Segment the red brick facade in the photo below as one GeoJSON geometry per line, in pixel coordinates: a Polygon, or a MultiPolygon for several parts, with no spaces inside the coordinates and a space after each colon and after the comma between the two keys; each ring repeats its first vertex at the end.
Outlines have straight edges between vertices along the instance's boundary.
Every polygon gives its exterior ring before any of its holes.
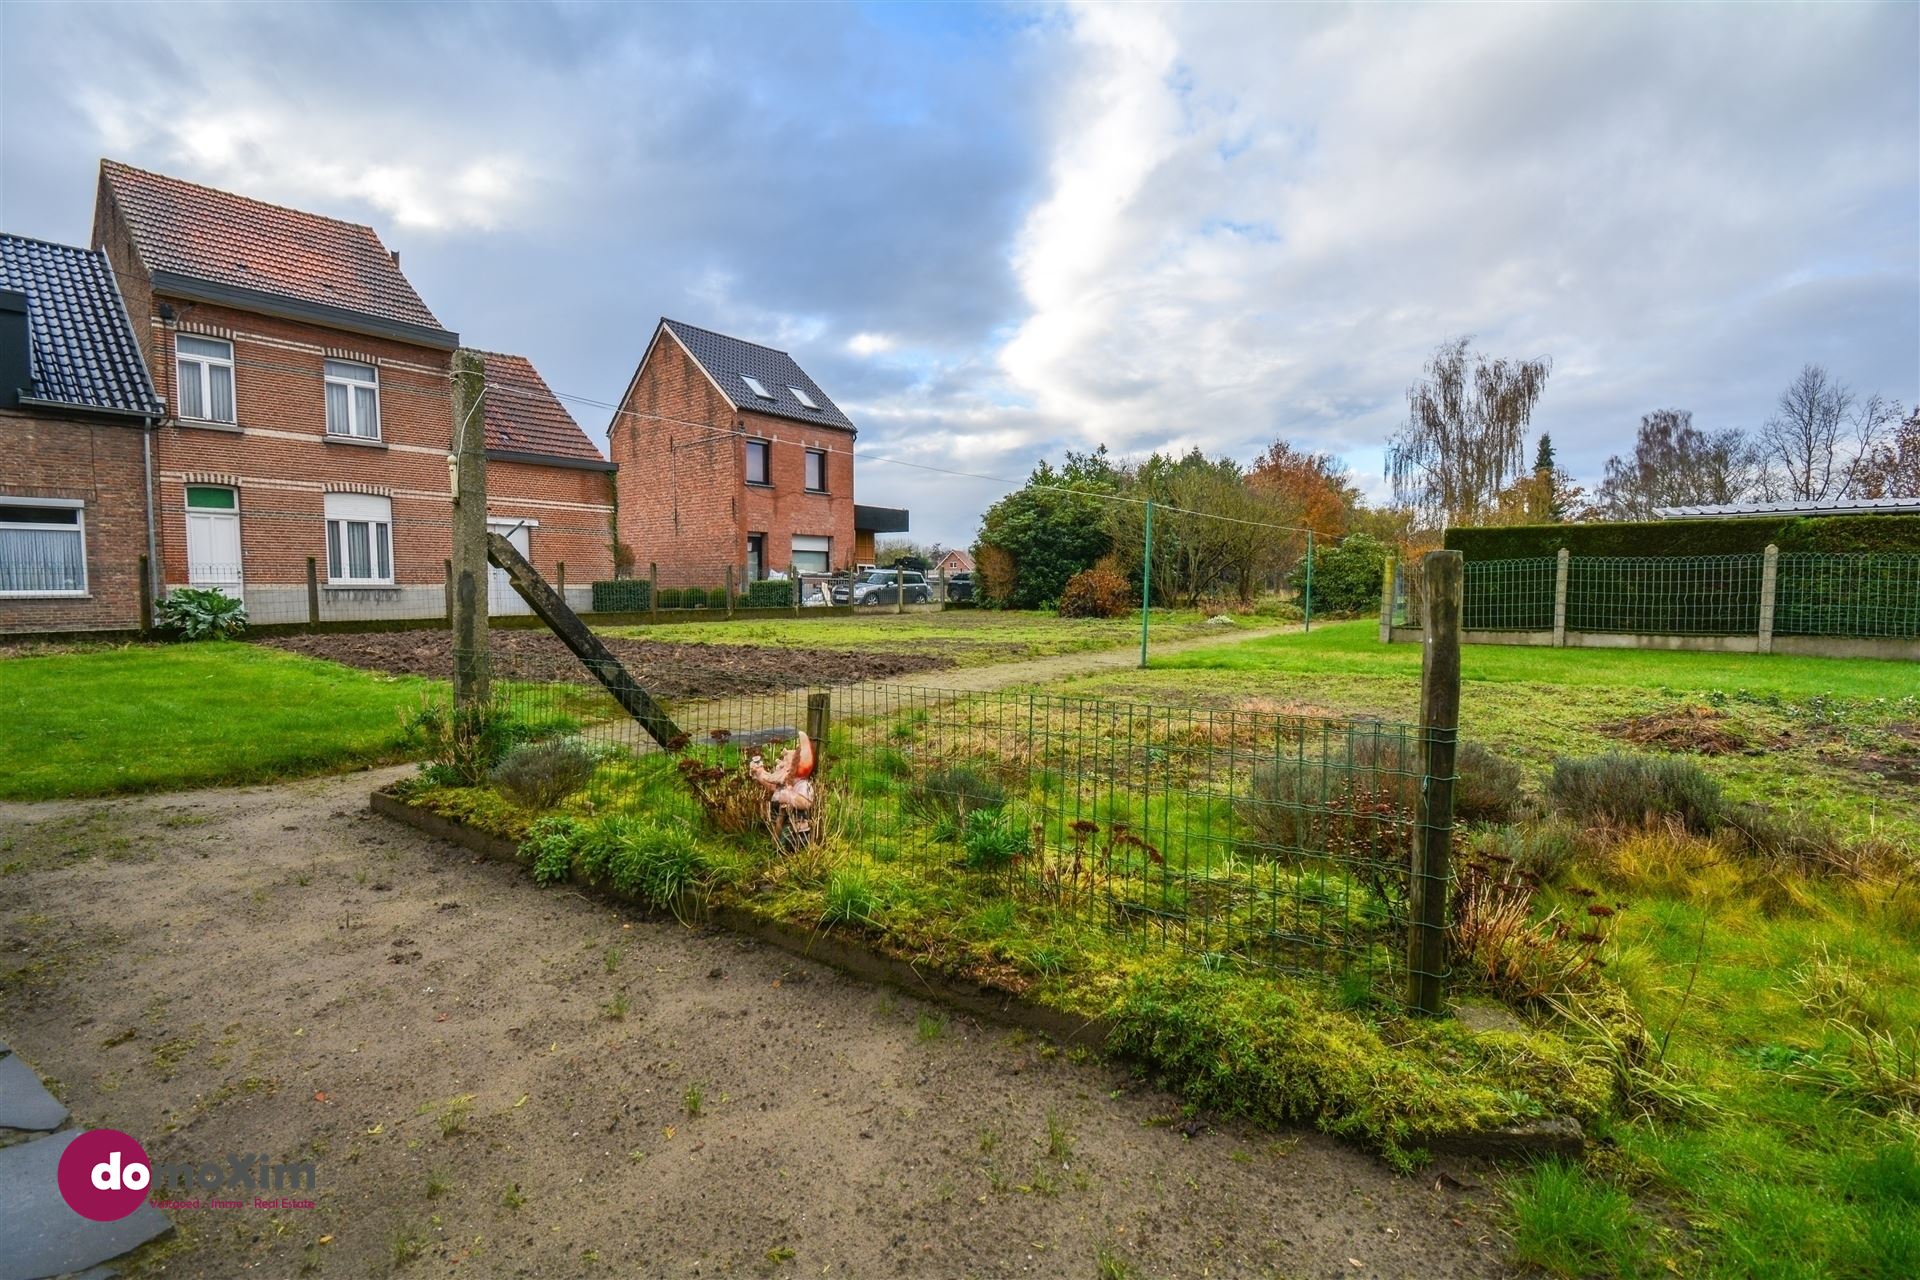
{"type": "Polygon", "coordinates": [[[50,499],[81,502],[86,566],[86,596],[0,596],[0,633],[136,628],[139,624],[139,558],[147,551],[141,424],[0,409],[0,497],[50,499]]]}
{"type": "Polygon", "coordinates": [[[608,435],[613,462],[618,463],[618,537],[632,552],[637,577],[657,563],[662,586],[721,585],[730,565],[739,581],[747,568],[749,535],[763,536],[763,571],[786,571],[792,561],[795,535],[831,538],[831,567],[837,570],[855,563],[852,431],[737,409],[668,329],[662,326],[623,398],[608,435]],[[768,445],[768,484],[747,483],[747,441],[764,440],[768,445]],[[808,449],[825,452],[826,492],[808,492],[804,481],[808,449]]]}
{"type": "MultiPolygon", "coordinates": [[[[450,350],[273,314],[170,294],[156,285],[104,179],[96,207],[95,244],[105,249],[114,266],[157,389],[170,410],[155,439],[157,537],[164,584],[189,584],[187,488],[206,485],[236,492],[241,563],[235,570],[256,622],[308,621],[307,560],[315,560],[323,618],[433,617],[444,610],[445,562],[451,551],[451,500],[447,459],[453,431],[450,350]],[[327,495],[350,494],[385,500],[390,512],[390,583],[329,582],[327,495]],[[177,343],[183,334],[231,343],[234,420],[230,425],[182,420],[177,343]],[[329,359],[371,366],[377,371],[378,436],[369,441],[327,432],[324,366],[329,359]]],[[[529,522],[531,559],[550,578],[564,562],[570,584],[611,576],[611,474],[579,467],[502,461],[489,463],[489,518],[529,522]]]]}

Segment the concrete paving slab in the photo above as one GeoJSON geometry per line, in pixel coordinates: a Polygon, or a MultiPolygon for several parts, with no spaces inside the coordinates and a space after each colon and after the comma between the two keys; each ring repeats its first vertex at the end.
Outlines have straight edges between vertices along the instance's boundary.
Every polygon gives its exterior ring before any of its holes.
{"type": "Polygon", "coordinates": [[[82,1131],[77,1129],[0,1149],[0,1240],[7,1244],[0,1252],[0,1280],[41,1280],[97,1266],[171,1230],[171,1225],[163,1213],[147,1202],[127,1218],[101,1224],[84,1218],[65,1203],[56,1184],[60,1154],[82,1131]]]}
{"type": "Polygon", "coordinates": [[[41,1131],[53,1131],[67,1119],[67,1109],[44,1086],[35,1072],[15,1054],[0,1055],[0,1128],[41,1131]]]}

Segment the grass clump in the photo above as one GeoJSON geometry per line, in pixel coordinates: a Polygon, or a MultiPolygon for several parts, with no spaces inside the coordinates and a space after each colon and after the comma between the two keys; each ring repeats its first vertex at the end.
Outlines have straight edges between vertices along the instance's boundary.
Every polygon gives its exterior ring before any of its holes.
{"type": "Polygon", "coordinates": [[[1639,1274],[1649,1257],[1649,1243],[1645,1226],[1635,1215],[1628,1193],[1589,1174],[1577,1164],[1551,1158],[1515,1177],[1507,1187],[1509,1226],[1515,1260],[1537,1266],[1557,1277],[1639,1274]]]}
{"type": "Polygon", "coordinates": [[[963,829],[972,813],[998,811],[1005,805],[1007,798],[1004,787],[990,775],[971,765],[947,765],[929,772],[914,785],[910,793],[913,806],[921,815],[936,822],[945,818],[955,829],[963,829]]]}
{"type": "Polygon", "coordinates": [[[565,739],[520,744],[508,750],[490,773],[494,787],[527,809],[540,810],[549,809],[585,786],[593,774],[596,763],[591,753],[579,743],[565,739]]]}
{"type": "Polygon", "coordinates": [[[1029,834],[1024,824],[1010,814],[985,811],[975,811],[968,814],[961,835],[961,843],[965,853],[965,863],[970,869],[984,871],[1004,870],[1029,851],[1029,834]]]}
{"type": "Polygon", "coordinates": [[[878,926],[884,905],[881,894],[871,875],[859,867],[844,867],[833,872],[827,880],[822,922],[826,924],[844,923],[878,926]]]}
{"type": "Polygon", "coordinates": [[[1587,1062],[1559,1038],[1545,1033],[1468,1033],[1452,1024],[1386,1016],[1372,1019],[1331,1009],[1310,989],[1194,968],[1172,967],[1139,974],[1110,1009],[1113,1050],[1147,1064],[1192,1105],[1273,1125],[1307,1124],[1373,1148],[1401,1168],[1415,1163],[1422,1143],[1430,1138],[1481,1131],[1551,1113],[1592,1119],[1607,1107],[1613,1091],[1607,1070],[1587,1062]]]}

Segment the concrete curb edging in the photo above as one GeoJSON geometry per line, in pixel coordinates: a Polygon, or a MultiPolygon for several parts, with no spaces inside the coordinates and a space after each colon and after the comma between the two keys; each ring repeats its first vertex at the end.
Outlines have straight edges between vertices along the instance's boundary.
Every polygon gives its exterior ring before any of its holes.
{"type": "MultiPolygon", "coordinates": [[[[1104,1051],[1111,1027],[1105,1018],[1076,1015],[1035,1003],[1012,991],[931,970],[879,952],[853,938],[765,919],[734,907],[708,905],[700,922],[772,945],[801,958],[821,963],[863,980],[885,985],[1009,1026],[1040,1033],[1060,1042],[1104,1051]]],[[[1555,1156],[1577,1159],[1584,1150],[1584,1132],[1577,1121],[1563,1115],[1478,1133],[1437,1135],[1417,1142],[1435,1156],[1527,1161],[1555,1156]]],[[[517,843],[420,808],[378,789],[370,795],[370,810],[492,859],[522,866],[517,843]]],[[[612,895],[607,899],[660,918],[669,918],[612,895]]],[[[604,895],[603,889],[574,876],[572,884],[604,895]]]]}

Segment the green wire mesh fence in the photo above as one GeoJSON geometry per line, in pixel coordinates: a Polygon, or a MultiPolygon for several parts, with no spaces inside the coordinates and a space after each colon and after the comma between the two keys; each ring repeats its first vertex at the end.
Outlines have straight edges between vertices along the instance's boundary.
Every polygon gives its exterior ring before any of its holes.
{"type": "Polygon", "coordinates": [[[1687,635],[1754,634],[1759,626],[1763,557],[1757,554],[1732,556],[1575,558],[1569,562],[1566,627],[1573,631],[1687,635]]]}
{"type": "Polygon", "coordinates": [[[966,694],[897,685],[858,685],[827,690],[831,726],[822,745],[818,803],[804,855],[769,837],[764,796],[747,771],[756,754],[771,762],[808,722],[809,689],[673,705],[682,740],[664,752],[597,685],[519,678],[495,662],[490,698],[514,737],[574,740],[596,760],[590,781],[560,807],[589,822],[668,821],[743,863],[748,883],[783,884],[796,858],[822,876],[851,875],[876,885],[870,925],[913,935],[948,931],[1003,950],[1004,962],[1036,974],[1059,973],[1119,951],[1171,949],[1232,966],[1326,977],[1398,1001],[1406,983],[1409,868],[1423,788],[1419,728],[1408,724],[1261,710],[1207,710],[1023,693],[966,694]]]}
{"type": "Polygon", "coordinates": [[[1553,628],[1557,570],[1557,559],[1550,557],[1468,562],[1464,565],[1463,611],[1462,626],[1470,630],[1538,631],[1553,628]]]}
{"type": "Polygon", "coordinates": [[[1783,553],[1778,558],[1773,630],[1776,635],[1888,638],[1920,638],[1920,555],[1783,553]]]}

